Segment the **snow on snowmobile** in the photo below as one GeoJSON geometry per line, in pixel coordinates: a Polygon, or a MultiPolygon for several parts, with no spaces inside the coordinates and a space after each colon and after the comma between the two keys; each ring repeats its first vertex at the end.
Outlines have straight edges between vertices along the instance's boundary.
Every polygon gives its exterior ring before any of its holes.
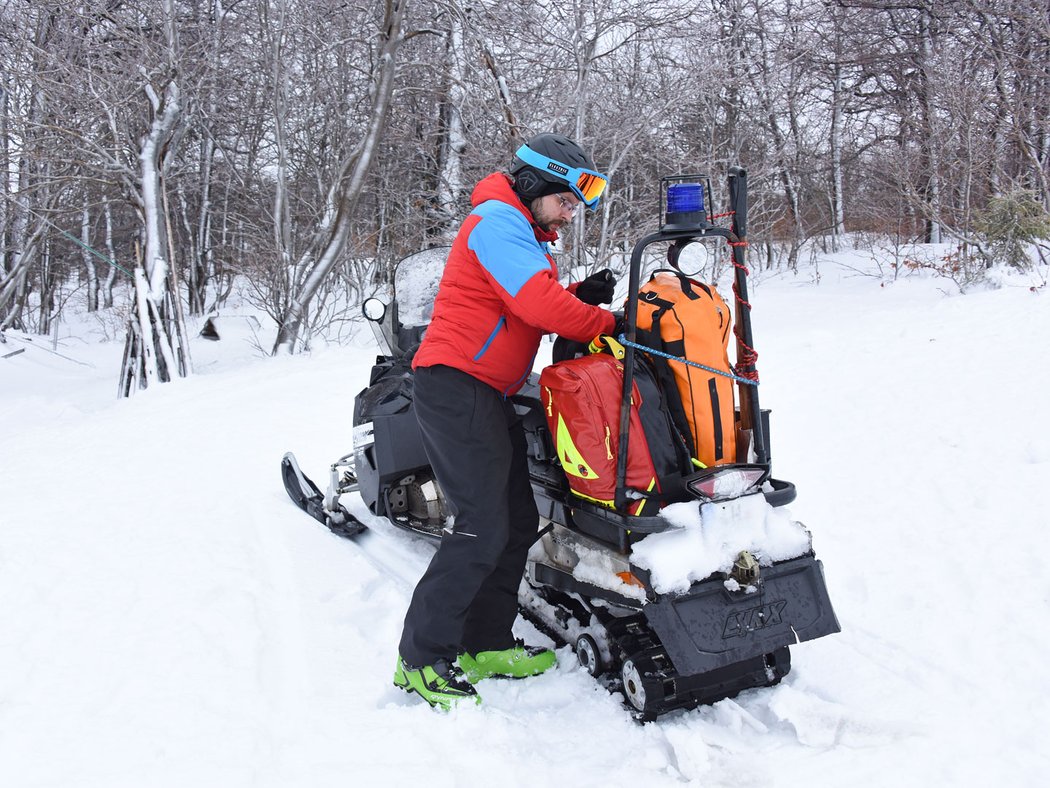
{"type": "MultiPolygon", "coordinates": [[[[583,669],[610,688],[621,691],[638,719],[649,720],[670,711],[712,703],[747,689],[775,685],[790,671],[790,645],[840,631],[807,530],[795,522],[794,550],[785,552],[762,542],[763,531],[743,549],[696,563],[701,575],[663,572],[662,564],[681,561],[684,553],[701,553],[716,542],[724,550],[760,506],[759,520],[795,500],[795,485],[771,476],[769,411],[760,409],[745,265],[747,206],[746,171],[732,167],[728,179],[730,211],[717,217],[710,208],[711,182],[707,176],[677,176],[661,182],[660,229],[638,241],[632,252],[624,314],[626,329],[614,343],[622,370],[614,500],[593,501],[573,490],[548,419],[537,372],[512,400],[526,428],[531,481],[541,517],[519,594],[522,615],[558,643],[572,646],[583,669]],[[736,363],[731,374],[740,396],[733,414],[737,438],[734,458],[709,467],[697,461],[652,507],[640,507],[645,495],[627,485],[627,460],[634,431],[630,426],[640,370],[658,350],[637,342],[641,272],[649,246],[666,245],[668,263],[677,270],[683,249],[692,244],[727,244],[734,268],[736,363]],[[729,229],[715,222],[731,216],[729,229]],[[704,543],[704,531],[716,534],[704,543]]],[[[425,454],[413,410],[412,356],[426,329],[447,249],[430,249],[399,263],[389,304],[373,297],[362,306],[381,348],[367,386],[354,400],[353,451],[331,465],[329,483],[324,493],[303,473],[290,452],[281,461],[285,488],[295,504],[340,536],[352,539],[367,527],[340,502],[340,496],[358,493],[371,513],[404,529],[438,540],[450,516],[425,454]]],[[[567,361],[587,349],[561,340],[555,343],[554,361],[567,361]]],[[[695,363],[665,353],[675,364],[695,363]]]]}

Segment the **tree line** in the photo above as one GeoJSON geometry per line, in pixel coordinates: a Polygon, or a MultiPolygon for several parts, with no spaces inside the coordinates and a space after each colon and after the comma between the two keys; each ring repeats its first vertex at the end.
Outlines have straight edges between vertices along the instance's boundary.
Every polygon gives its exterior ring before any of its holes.
{"type": "Polygon", "coordinates": [[[339,311],[389,280],[394,263],[408,253],[447,242],[469,206],[471,185],[490,171],[505,168],[517,146],[535,132],[557,130],[581,142],[612,181],[598,211],[581,219],[562,252],[573,266],[622,269],[626,251],[654,225],[660,177],[700,170],[720,181],[729,166],[740,164],[750,172],[752,260],[756,265],[796,267],[807,243],[840,250],[860,234],[910,241],[949,242],[959,251],[949,264],[977,271],[997,259],[1024,266],[1023,243],[1046,236],[1050,183],[1050,7],[1036,0],[526,0],[0,0],[0,190],[0,327],[47,333],[68,299],[81,299],[89,311],[111,306],[116,282],[135,282],[136,311],[129,325],[129,381],[184,375],[188,361],[181,315],[204,315],[220,306],[238,277],[279,328],[274,350],[302,350],[316,332],[346,317],[339,311]]]}

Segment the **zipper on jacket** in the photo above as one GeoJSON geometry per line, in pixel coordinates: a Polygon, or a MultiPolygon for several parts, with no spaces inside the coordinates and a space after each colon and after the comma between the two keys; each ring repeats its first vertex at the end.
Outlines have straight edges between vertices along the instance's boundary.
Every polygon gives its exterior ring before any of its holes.
{"type": "Polygon", "coordinates": [[[501,315],[495,327],[486,340],[479,352],[474,356],[473,361],[478,361],[483,356],[497,336],[499,332],[503,327],[505,323],[505,316],[501,315]]]}

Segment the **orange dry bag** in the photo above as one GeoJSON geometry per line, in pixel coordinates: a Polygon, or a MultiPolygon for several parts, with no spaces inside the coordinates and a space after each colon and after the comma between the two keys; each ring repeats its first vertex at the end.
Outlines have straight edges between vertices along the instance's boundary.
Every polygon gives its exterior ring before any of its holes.
{"type": "MultiPolygon", "coordinates": [[[[730,309],[714,287],[700,283],[676,271],[660,270],[639,291],[637,324],[639,342],[673,356],[683,358],[732,375],[727,350],[731,324],[730,309]]],[[[653,359],[666,392],[671,395],[676,388],[681,402],[671,408],[682,432],[687,429],[693,440],[692,455],[705,466],[736,462],[735,387],[731,378],[677,361],[663,359],[654,355],[653,359]]]]}

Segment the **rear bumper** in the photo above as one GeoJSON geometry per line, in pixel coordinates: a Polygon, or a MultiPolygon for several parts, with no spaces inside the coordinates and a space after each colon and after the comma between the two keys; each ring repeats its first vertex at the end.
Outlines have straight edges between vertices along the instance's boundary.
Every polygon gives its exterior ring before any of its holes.
{"type": "Polygon", "coordinates": [[[721,579],[711,579],[695,584],[684,594],[659,596],[642,609],[678,673],[684,676],[704,673],[773,652],[779,648],[841,631],[828,595],[820,561],[810,555],[762,568],[761,582],[756,593],[728,591],[721,579]]]}

